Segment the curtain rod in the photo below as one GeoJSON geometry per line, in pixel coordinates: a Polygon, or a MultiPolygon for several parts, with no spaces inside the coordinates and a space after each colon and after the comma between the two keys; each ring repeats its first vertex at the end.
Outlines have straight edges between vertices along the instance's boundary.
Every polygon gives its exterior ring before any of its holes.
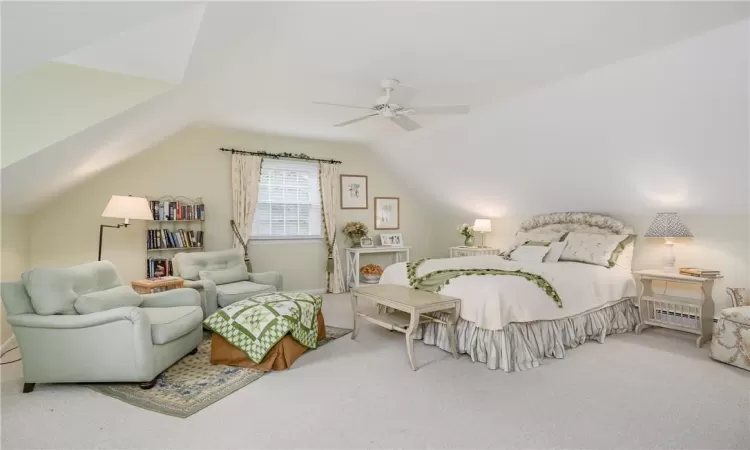
{"type": "Polygon", "coordinates": [[[302,153],[296,154],[286,152],[278,153],[270,153],[263,151],[245,151],[233,149],[221,148],[218,150],[225,152],[230,152],[232,153],[253,155],[277,159],[283,158],[288,159],[299,159],[309,161],[316,161],[334,164],[341,164],[341,161],[331,159],[329,160],[314,158],[302,153]]]}

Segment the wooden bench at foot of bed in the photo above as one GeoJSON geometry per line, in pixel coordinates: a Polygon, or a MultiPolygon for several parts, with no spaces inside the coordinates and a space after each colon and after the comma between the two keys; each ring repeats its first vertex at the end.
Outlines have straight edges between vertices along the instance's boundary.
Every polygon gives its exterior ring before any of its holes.
{"type": "MultiPolygon", "coordinates": [[[[294,362],[298,358],[308,349],[294,339],[291,335],[287,334],[273,347],[269,351],[260,363],[256,363],[249,359],[246,353],[232,345],[218,334],[212,333],[211,356],[210,363],[215,364],[226,365],[257,369],[265,371],[278,370],[284,370],[290,367],[294,362]]],[[[318,342],[326,337],[326,333],[324,319],[322,312],[318,312],[317,318],[318,324],[318,332],[317,336],[318,342]]]]}

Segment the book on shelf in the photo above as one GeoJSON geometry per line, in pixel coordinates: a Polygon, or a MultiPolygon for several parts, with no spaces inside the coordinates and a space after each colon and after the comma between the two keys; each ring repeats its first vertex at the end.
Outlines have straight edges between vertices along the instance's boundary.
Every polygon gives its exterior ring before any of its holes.
{"type": "Polygon", "coordinates": [[[205,208],[204,204],[188,204],[178,201],[150,201],[150,205],[154,220],[164,220],[168,221],[175,220],[205,220],[205,208]]]}
{"type": "Polygon", "coordinates": [[[176,248],[186,248],[203,247],[203,230],[188,230],[180,229],[176,230],[156,229],[149,229],[147,232],[147,249],[153,249],[176,248]]]}
{"type": "Polygon", "coordinates": [[[146,261],[146,278],[153,278],[169,276],[173,276],[173,271],[172,264],[171,260],[163,258],[148,258],[146,261]]]}
{"type": "Polygon", "coordinates": [[[721,276],[721,271],[712,269],[692,268],[679,268],[679,274],[683,275],[706,278],[715,278],[721,276]]]}

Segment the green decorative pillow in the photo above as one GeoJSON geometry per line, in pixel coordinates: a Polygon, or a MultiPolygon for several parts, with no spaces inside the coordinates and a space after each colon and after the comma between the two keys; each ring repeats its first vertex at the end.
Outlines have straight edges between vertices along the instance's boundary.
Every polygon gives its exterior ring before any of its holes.
{"type": "Polygon", "coordinates": [[[109,289],[92,292],[79,296],[74,305],[76,311],[80,314],[88,314],[100,312],[121,307],[138,307],[144,299],[129,286],[119,286],[109,289]]]}
{"type": "Polygon", "coordinates": [[[236,266],[221,270],[203,270],[198,272],[199,278],[202,280],[206,280],[213,281],[216,285],[220,285],[249,280],[249,276],[245,264],[241,264],[236,266]]]}

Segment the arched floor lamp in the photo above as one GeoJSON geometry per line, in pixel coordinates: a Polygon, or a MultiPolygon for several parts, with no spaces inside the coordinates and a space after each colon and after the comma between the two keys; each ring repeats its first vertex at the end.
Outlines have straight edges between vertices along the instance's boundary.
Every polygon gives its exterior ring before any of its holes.
{"type": "Polygon", "coordinates": [[[113,195],[102,214],[103,217],[124,219],[124,222],[117,225],[107,225],[101,224],[100,227],[98,253],[98,260],[101,261],[103,231],[105,227],[114,228],[126,227],[130,224],[129,220],[153,220],[154,218],[148,200],[142,197],[123,196],[113,195]]]}

